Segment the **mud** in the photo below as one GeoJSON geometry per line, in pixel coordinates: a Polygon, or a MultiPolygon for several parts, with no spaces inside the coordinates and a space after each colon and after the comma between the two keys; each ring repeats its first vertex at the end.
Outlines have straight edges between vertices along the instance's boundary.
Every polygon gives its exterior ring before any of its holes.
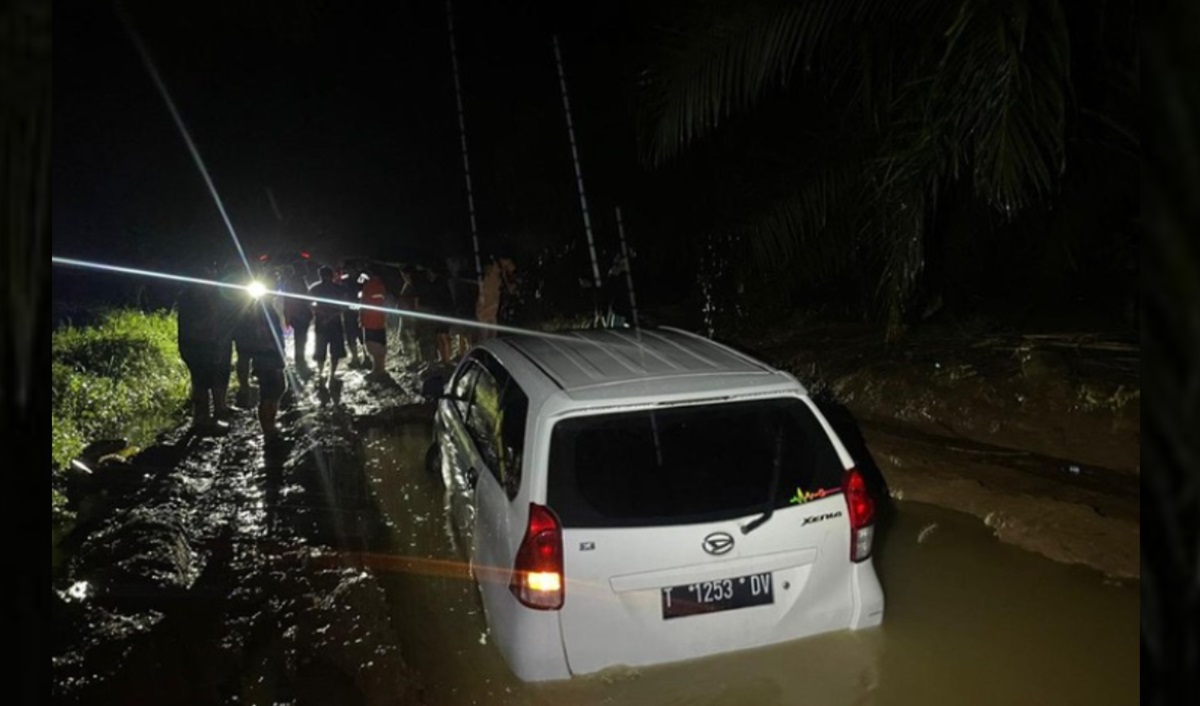
{"type": "Polygon", "coordinates": [[[805,328],[801,334],[781,332],[746,344],[773,363],[794,373],[817,393],[828,394],[852,409],[862,421],[883,420],[898,422],[924,433],[975,440],[1000,447],[1015,448],[1136,474],[1140,466],[1140,350],[1136,339],[1094,335],[973,335],[964,331],[935,328],[918,329],[898,344],[885,345],[873,329],[844,325],[805,328]]]}
{"type": "Polygon", "coordinates": [[[397,370],[397,379],[368,388],[358,373],[346,373],[342,404],[322,404],[310,388],[298,389],[281,419],[286,443],[264,449],[252,411],[240,412],[226,437],[202,438],[181,428],[163,436],[156,445],[126,461],[90,459],[91,473],[76,471],[67,489],[79,519],[60,547],[70,558],[55,588],[53,619],[52,699],[63,704],[142,703],[217,704],[258,703],[323,704],[421,704],[421,685],[400,656],[386,596],[374,575],[353,560],[386,532],[363,474],[362,447],[354,419],[390,407],[392,416],[414,400],[402,383],[412,383],[413,374],[397,370]]]}
{"type": "Polygon", "coordinates": [[[827,405],[841,406],[858,424],[875,463],[895,497],[917,500],[973,514],[986,522],[1000,539],[1059,561],[1086,565],[1116,577],[1139,577],[1140,507],[1140,354],[1137,342],[1116,336],[977,334],[962,330],[929,327],[913,332],[899,344],[885,345],[877,331],[862,326],[805,324],[796,330],[785,327],[739,344],[793,374],[827,405]]]}

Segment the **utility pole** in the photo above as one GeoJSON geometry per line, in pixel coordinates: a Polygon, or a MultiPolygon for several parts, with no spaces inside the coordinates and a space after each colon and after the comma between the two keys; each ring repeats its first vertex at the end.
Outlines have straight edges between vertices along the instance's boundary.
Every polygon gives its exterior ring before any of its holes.
{"type": "Polygon", "coordinates": [[[601,287],[601,280],[594,243],[593,232],[583,180],[570,106],[562,58],[557,35],[553,36],[553,44],[569,139],[573,161],[577,187],[579,195],[591,262],[595,292],[599,294],[601,287]]]}
{"type": "Polygon", "coordinates": [[[447,0],[446,7],[449,41],[456,98],[456,106],[462,158],[464,170],[470,229],[473,246],[477,286],[482,289],[483,274],[470,167],[467,146],[464,111],[458,61],[451,0],[447,0]]]}
{"type": "Polygon", "coordinates": [[[639,318],[631,269],[631,261],[625,238],[621,209],[618,205],[615,209],[617,226],[625,272],[626,283],[630,301],[631,312],[633,317],[634,329],[640,329],[639,318]]]}

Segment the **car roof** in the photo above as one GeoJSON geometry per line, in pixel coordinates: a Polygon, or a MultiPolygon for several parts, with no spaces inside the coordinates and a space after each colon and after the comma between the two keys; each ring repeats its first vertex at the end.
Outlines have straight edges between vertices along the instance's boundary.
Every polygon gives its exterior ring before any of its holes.
{"type": "Polygon", "coordinates": [[[557,332],[554,337],[508,336],[494,340],[519,352],[556,385],[569,394],[604,388],[625,388],[639,396],[678,391],[681,383],[694,382],[696,378],[707,378],[705,387],[719,386],[723,378],[729,385],[744,386],[781,382],[781,378],[790,377],[759,361],[705,337],[676,329],[666,327],[651,329],[610,329],[557,332]]]}

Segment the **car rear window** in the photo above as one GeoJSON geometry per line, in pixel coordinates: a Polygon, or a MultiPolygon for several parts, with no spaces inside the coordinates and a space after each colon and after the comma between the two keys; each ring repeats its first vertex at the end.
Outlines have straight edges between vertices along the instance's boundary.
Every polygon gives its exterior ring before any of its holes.
{"type": "Polygon", "coordinates": [[[810,409],[796,397],[668,408],[570,418],[556,423],[552,432],[548,484],[548,503],[567,527],[653,526],[711,521],[767,510],[778,448],[778,480],[774,492],[774,507],[780,508],[806,500],[818,491],[838,492],[843,470],[834,447],[810,409]]]}

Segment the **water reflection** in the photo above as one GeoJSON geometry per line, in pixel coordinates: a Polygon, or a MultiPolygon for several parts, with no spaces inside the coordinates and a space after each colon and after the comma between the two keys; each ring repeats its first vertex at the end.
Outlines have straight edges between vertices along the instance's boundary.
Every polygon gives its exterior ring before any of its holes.
{"type": "Polygon", "coordinates": [[[71,599],[78,601],[85,600],[95,592],[88,581],[75,581],[65,592],[65,597],[71,599]]]}
{"type": "Polygon", "coordinates": [[[1138,595],[1134,587],[1108,582],[1092,571],[1057,564],[996,541],[982,524],[968,516],[917,503],[897,502],[894,524],[881,535],[875,561],[887,596],[887,616],[881,629],[827,635],[786,644],[659,667],[611,670],[566,682],[530,686],[514,679],[489,639],[475,586],[461,570],[464,561],[448,538],[443,495],[424,473],[423,458],[431,436],[428,427],[410,425],[389,431],[370,431],[367,468],[383,510],[392,520],[391,546],[374,559],[402,570],[377,571],[387,592],[405,660],[420,673],[428,704],[656,704],[678,705],[915,704],[1136,703],[1139,688],[1138,595]]]}

